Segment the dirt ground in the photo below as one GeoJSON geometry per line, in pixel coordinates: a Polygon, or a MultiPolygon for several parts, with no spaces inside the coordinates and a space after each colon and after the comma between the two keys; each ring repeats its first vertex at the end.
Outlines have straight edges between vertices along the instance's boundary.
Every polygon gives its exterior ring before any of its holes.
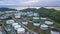
{"type": "Polygon", "coordinates": [[[0,26],[0,31],[2,31],[2,26],[0,26]]]}

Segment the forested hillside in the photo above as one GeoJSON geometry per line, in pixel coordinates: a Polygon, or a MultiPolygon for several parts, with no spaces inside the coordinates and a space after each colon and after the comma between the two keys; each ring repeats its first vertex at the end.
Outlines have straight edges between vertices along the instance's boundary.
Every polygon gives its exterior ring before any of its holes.
{"type": "Polygon", "coordinates": [[[30,11],[37,12],[41,15],[40,16],[44,17],[48,17],[57,22],[60,23],[60,10],[51,9],[47,9],[43,7],[42,7],[38,9],[32,8],[28,8],[21,11],[30,11]]]}
{"type": "Polygon", "coordinates": [[[0,8],[0,11],[12,11],[10,10],[16,11],[16,9],[4,8],[0,8]]]}

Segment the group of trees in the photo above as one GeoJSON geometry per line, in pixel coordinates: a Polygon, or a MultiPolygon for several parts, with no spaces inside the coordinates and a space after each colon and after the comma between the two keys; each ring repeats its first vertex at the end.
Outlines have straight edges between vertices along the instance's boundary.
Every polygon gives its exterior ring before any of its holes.
{"type": "Polygon", "coordinates": [[[18,11],[16,9],[4,8],[0,8],[0,11],[18,11]]]}
{"type": "Polygon", "coordinates": [[[37,12],[41,15],[39,16],[48,17],[55,21],[59,23],[60,21],[60,10],[51,9],[47,9],[42,7],[42,8],[37,9],[37,12]]]}
{"type": "Polygon", "coordinates": [[[29,8],[22,10],[25,11],[29,11],[38,12],[41,17],[48,17],[55,21],[59,23],[60,21],[60,10],[51,9],[47,9],[43,7],[42,7],[38,9],[33,8],[29,8]]]}

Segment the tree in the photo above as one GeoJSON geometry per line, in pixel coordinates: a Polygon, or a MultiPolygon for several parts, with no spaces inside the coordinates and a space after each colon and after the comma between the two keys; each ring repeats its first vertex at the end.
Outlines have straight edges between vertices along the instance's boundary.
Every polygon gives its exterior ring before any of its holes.
{"type": "Polygon", "coordinates": [[[52,18],[50,19],[56,20],[54,21],[60,22],[60,10],[58,11],[56,11],[53,13],[51,15],[52,18]]]}

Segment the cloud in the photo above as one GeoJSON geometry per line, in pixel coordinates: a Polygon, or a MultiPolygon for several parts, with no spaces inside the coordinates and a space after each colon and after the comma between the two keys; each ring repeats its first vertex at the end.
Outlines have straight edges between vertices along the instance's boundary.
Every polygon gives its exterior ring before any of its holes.
{"type": "Polygon", "coordinates": [[[15,4],[0,4],[0,6],[15,6],[15,4]]]}
{"type": "Polygon", "coordinates": [[[39,2],[39,0],[27,0],[29,1],[19,2],[20,6],[22,5],[25,6],[33,6],[33,4],[39,2]]]}
{"type": "Polygon", "coordinates": [[[23,0],[18,2],[20,3],[17,5],[24,6],[50,6],[48,5],[53,6],[58,6],[60,2],[60,0],[25,0],[23,1],[23,0]]]}
{"type": "Polygon", "coordinates": [[[48,2],[55,1],[59,1],[57,0],[39,0],[42,1],[48,2]]]}
{"type": "Polygon", "coordinates": [[[26,6],[48,6],[49,5],[54,6],[58,5],[56,6],[60,6],[59,2],[60,4],[60,0],[1,0],[0,2],[0,6],[1,5],[5,6],[3,5],[10,6],[23,6],[21,7],[26,6]]]}
{"type": "Polygon", "coordinates": [[[5,3],[2,1],[0,1],[0,3],[5,3]]]}

